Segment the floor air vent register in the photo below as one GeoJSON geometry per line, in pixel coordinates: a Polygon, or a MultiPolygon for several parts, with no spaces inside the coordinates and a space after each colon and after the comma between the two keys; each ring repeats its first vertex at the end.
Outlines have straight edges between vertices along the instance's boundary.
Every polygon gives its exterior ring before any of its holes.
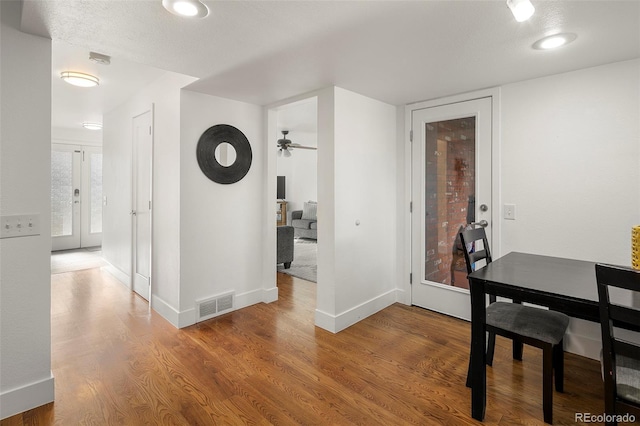
{"type": "Polygon", "coordinates": [[[220,315],[230,311],[233,309],[234,293],[226,293],[209,298],[196,301],[197,315],[196,322],[200,322],[220,315]]]}

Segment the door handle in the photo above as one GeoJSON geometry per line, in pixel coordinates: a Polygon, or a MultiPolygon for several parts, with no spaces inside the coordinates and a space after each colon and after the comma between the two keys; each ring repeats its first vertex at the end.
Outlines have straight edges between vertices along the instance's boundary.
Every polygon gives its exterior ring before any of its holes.
{"type": "Polygon", "coordinates": [[[130,215],[136,216],[137,212],[135,210],[131,210],[130,215]]]}
{"type": "Polygon", "coordinates": [[[474,226],[479,226],[485,228],[488,226],[488,221],[486,220],[482,220],[478,222],[474,222],[470,224],[474,226]]]}

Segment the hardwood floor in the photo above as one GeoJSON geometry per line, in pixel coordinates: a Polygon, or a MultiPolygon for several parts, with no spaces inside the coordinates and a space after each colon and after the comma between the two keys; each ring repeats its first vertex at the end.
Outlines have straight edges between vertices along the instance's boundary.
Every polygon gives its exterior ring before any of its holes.
{"type": "MultiPolygon", "coordinates": [[[[299,424],[348,425],[439,425],[482,424],[470,418],[470,391],[465,385],[470,327],[468,323],[418,308],[396,304],[335,335],[314,326],[315,284],[278,273],[279,301],[269,304],[258,304],[178,331],[156,313],[148,313],[147,304],[105,272],[93,269],[52,275],[52,365],[56,387],[56,402],[1,421],[1,425],[197,425],[234,424],[277,425],[299,424]]],[[[512,361],[510,341],[498,337],[494,366],[488,369],[488,402],[485,423],[489,425],[542,424],[541,352],[526,346],[523,362],[512,361]]],[[[602,413],[600,365],[592,360],[566,353],[565,394],[554,393],[554,424],[574,424],[574,412],[602,413]]]]}

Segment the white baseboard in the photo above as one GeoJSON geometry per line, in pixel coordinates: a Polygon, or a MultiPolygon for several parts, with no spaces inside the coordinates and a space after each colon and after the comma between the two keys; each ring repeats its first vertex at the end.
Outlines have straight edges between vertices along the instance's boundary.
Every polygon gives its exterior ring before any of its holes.
{"type": "Polygon", "coordinates": [[[180,312],[170,305],[165,301],[161,298],[156,295],[152,295],[152,309],[177,328],[179,328],[180,318],[180,312]]]}
{"type": "Polygon", "coordinates": [[[275,286],[273,288],[269,289],[263,289],[263,295],[262,302],[265,303],[270,303],[274,302],[278,300],[278,288],[279,287],[275,286]]]}
{"type": "MultiPolygon", "coordinates": [[[[196,323],[196,311],[195,307],[181,312],[176,311],[168,305],[162,306],[163,301],[154,296],[154,309],[166,319],[178,328],[182,328],[190,326],[196,323]]],[[[234,295],[234,308],[231,312],[259,303],[270,303],[278,300],[278,288],[274,287],[270,289],[258,289],[243,293],[234,295]]]]}
{"type": "Polygon", "coordinates": [[[317,326],[333,333],[339,332],[367,317],[374,314],[396,302],[397,298],[397,289],[393,289],[383,294],[369,300],[342,313],[335,316],[316,309],[315,322],[317,326]]]}
{"type": "Polygon", "coordinates": [[[126,287],[131,290],[131,278],[130,276],[111,264],[107,262],[108,264],[100,269],[104,270],[112,275],[126,287]]]}
{"type": "Polygon", "coordinates": [[[4,419],[23,412],[49,403],[54,401],[54,378],[52,373],[50,377],[37,382],[31,383],[21,387],[0,393],[0,419],[4,419]]]}

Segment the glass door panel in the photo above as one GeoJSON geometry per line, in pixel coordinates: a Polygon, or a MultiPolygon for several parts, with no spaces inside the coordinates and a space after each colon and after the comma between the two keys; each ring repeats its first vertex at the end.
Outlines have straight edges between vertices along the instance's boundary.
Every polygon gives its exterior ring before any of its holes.
{"type": "Polygon", "coordinates": [[[425,233],[424,237],[426,245],[424,264],[424,279],[428,281],[468,288],[465,263],[458,236],[459,232],[475,220],[475,180],[476,118],[472,116],[457,119],[425,123],[425,233]]]}
{"type": "Polygon", "coordinates": [[[102,196],[102,152],[100,147],[83,147],[83,162],[82,171],[83,197],[81,235],[81,246],[86,247],[101,246],[102,219],[102,207],[103,203],[102,196]]]}
{"type": "Polygon", "coordinates": [[[61,250],[77,248],[80,246],[80,204],[81,196],[80,192],[81,170],[81,151],[80,147],[69,145],[54,144],[52,148],[51,161],[51,206],[52,212],[51,216],[52,250],[61,250]]]}

